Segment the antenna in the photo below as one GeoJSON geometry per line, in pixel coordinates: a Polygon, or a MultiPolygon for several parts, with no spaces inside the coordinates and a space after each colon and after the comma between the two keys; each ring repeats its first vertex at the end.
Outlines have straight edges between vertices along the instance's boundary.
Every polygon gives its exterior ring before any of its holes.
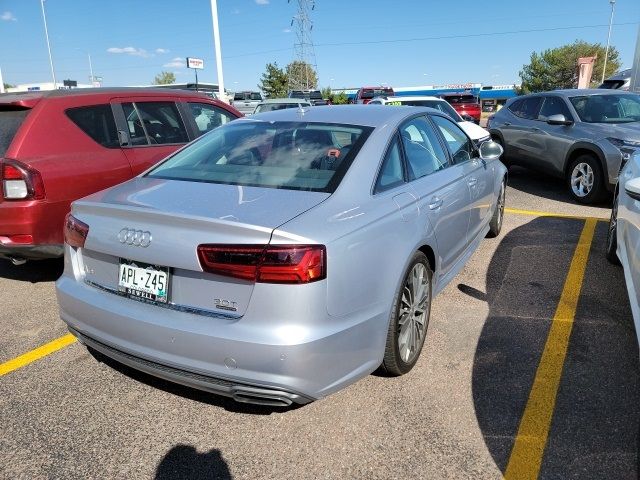
{"type": "MultiPolygon", "coordinates": [[[[310,18],[310,12],[315,9],[316,4],[316,0],[294,0],[297,4],[297,12],[292,21],[292,27],[295,23],[295,28],[296,40],[294,46],[294,61],[301,62],[310,66],[317,72],[316,60],[314,46],[311,34],[313,27],[313,23],[310,18]]],[[[289,79],[289,90],[308,90],[316,88],[312,78],[310,78],[308,69],[304,70],[305,75],[299,78],[289,79]]],[[[292,1],[288,0],[288,4],[292,1]]]]}

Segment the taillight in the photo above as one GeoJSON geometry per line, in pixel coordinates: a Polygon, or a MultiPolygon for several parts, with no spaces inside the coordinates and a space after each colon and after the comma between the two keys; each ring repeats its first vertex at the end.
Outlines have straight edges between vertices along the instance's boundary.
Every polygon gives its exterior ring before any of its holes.
{"type": "Polygon", "coordinates": [[[45,198],[44,184],[40,173],[36,170],[15,160],[4,159],[0,161],[0,178],[2,182],[2,192],[4,200],[27,200],[34,199],[36,200],[45,198]]]}
{"type": "Polygon", "coordinates": [[[326,278],[326,248],[322,245],[281,245],[276,246],[252,245],[214,245],[206,244],[198,246],[197,252],[202,269],[206,272],[263,283],[278,283],[297,284],[314,282],[326,278]]]}
{"type": "Polygon", "coordinates": [[[71,247],[80,248],[84,247],[85,241],[89,231],[89,226],[76,218],[69,212],[65,218],[64,233],[65,242],[71,246],[71,247]]]}

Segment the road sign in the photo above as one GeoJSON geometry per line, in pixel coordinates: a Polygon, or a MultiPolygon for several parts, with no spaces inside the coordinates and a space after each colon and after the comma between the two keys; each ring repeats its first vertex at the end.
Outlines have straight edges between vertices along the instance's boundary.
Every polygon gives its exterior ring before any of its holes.
{"type": "Polygon", "coordinates": [[[204,64],[203,59],[196,58],[192,57],[188,57],[186,58],[187,62],[187,67],[189,68],[198,69],[202,69],[204,68],[204,64]]]}

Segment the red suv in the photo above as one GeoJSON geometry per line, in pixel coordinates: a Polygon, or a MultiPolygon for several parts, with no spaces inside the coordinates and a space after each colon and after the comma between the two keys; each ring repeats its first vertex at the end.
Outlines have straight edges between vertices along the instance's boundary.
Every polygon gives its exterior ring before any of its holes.
{"type": "Polygon", "coordinates": [[[0,256],[19,264],[28,259],[58,257],[63,255],[63,223],[72,201],[122,182],[144,171],[183,145],[217,126],[242,116],[235,108],[197,92],[140,88],[117,88],[113,89],[84,89],[0,95],[0,256]]]}
{"type": "Polygon", "coordinates": [[[449,93],[439,95],[439,97],[447,101],[460,115],[465,120],[474,122],[479,125],[481,114],[481,109],[477,97],[470,93],[449,93]]]}

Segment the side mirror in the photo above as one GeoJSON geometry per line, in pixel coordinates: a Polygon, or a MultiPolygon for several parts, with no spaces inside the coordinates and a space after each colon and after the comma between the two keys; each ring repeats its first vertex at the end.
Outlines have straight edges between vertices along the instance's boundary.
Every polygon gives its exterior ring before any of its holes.
{"type": "Polygon", "coordinates": [[[481,159],[486,161],[493,160],[497,160],[503,153],[503,147],[495,141],[491,140],[487,140],[480,145],[479,151],[479,155],[481,159]]]}
{"type": "Polygon", "coordinates": [[[120,146],[125,146],[129,145],[129,138],[126,132],[122,130],[118,130],[118,138],[120,146]]]}
{"type": "Polygon", "coordinates": [[[547,123],[550,125],[563,125],[567,126],[573,124],[573,121],[569,120],[567,120],[565,116],[561,114],[556,114],[549,116],[547,119],[547,123]]]}
{"type": "Polygon", "coordinates": [[[636,177],[626,182],[625,187],[625,191],[629,196],[635,200],[640,200],[640,177],[636,177]]]}
{"type": "Polygon", "coordinates": [[[466,121],[475,122],[475,118],[468,114],[464,114],[460,116],[462,117],[462,119],[466,121]]]}

